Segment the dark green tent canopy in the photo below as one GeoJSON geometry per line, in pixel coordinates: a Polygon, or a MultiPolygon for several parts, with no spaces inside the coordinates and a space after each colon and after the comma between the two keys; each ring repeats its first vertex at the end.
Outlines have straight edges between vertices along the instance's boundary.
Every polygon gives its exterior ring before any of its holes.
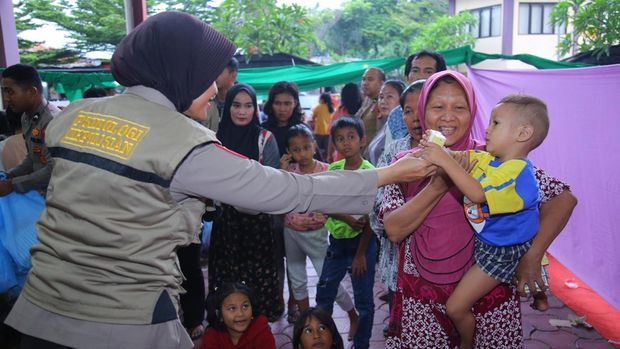
{"type": "Polygon", "coordinates": [[[563,62],[555,61],[528,54],[505,55],[503,54],[490,54],[473,51],[472,46],[464,46],[455,49],[440,51],[444,56],[447,65],[455,65],[463,63],[469,65],[473,65],[489,59],[501,59],[518,60],[531,65],[539,69],[556,69],[582,67],[589,66],[588,64],[563,62]]]}
{"type": "Polygon", "coordinates": [[[360,81],[365,70],[371,67],[378,67],[387,72],[398,68],[404,64],[404,59],[400,58],[389,58],[377,60],[366,60],[333,64],[329,65],[317,65],[313,66],[305,65],[267,68],[254,68],[240,69],[238,75],[238,81],[252,85],[256,90],[258,95],[266,96],[270,87],[276,82],[283,80],[292,81],[296,83],[301,91],[305,91],[327,86],[331,86],[360,81]]]}

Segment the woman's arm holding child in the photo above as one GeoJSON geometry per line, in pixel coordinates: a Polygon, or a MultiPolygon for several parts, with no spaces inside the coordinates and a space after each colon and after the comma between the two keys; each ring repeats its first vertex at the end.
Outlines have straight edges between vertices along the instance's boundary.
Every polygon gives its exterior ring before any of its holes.
{"type": "Polygon", "coordinates": [[[518,283],[517,289],[521,294],[525,294],[524,287],[527,283],[529,290],[535,290],[535,282],[539,285],[541,289],[544,289],[544,285],[541,275],[541,261],[546,251],[550,245],[563,229],[567,223],[572,214],[573,210],[577,204],[577,199],[569,190],[565,190],[540,206],[540,224],[538,232],[534,239],[530,248],[526,254],[522,257],[518,264],[515,277],[518,283]]]}
{"type": "Polygon", "coordinates": [[[386,213],[383,220],[386,233],[390,240],[397,243],[403,240],[413,232],[424,220],[447,191],[449,187],[441,174],[436,174],[431,177],[430,182],[416,195],[402,206],[386,213]]]}
{"type": "MultiPolygon", "coordinates": [[[[444,172],[441,170],[432,175],[428,184],[416,195],[410,200],[403,205],[391,211],[385,213],[383,220],[387,236],[392,241],[397,243],[403,240],[415,230],[424,220],[443,196],[453,184],[444,172]]],[[[453,152],[455,159],[460,166],[468,168],[468,172],[478,161],[469,162],[469,154],[466,152],[453,152]]],[[[402,193],[397,186],[391,185],[388,189],[395,192],[388,194],[399,196],[402,200],[402,193]]],[[[412,155],[418,158],[421,154],[420,150],[412,155]]],[[[387,192],[384,197],[388,196],[387,192]]]]}

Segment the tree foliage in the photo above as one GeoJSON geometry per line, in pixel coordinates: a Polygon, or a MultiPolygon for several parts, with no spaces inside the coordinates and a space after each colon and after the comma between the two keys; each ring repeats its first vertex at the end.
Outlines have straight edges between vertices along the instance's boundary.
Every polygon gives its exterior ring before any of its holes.
{"type": "MultiPolygon", "coordinates": [[[[74,41],[68,46],[81,51],[98,50],[112,50],[126,34],[126,27],[124,1],[120,0],[21,0],[19,5],[15,6],[16,12],[16,18],[20,18],[23,26],[32,28],[35,19],[54,23],[69,33],[69,38],[74,41]]],[[[206,20],[212,12],[206,1],[192,0],[147,0],[147,9],[151,15],[156,11],[177,10],[193,13],[206,20]]]]}
{"type": "Polygon", "coordinates": [[[312,29],[312,23],[305,8],[296,4],[290,5],[277,5],[275,0],[262,0],[248,1],[224,0],[217,9],[212,20],[212,25],[230,39],[246,54],[271,54],[281,52],[305,56],[309,55],[309,47],[317,41],[312,29]]]}
{"type": "Polygon", "coordinates": [[[342,4],[343,8],[339,10],[329,10],[321,12],[316,33],[320,40],[324,42],[327,50],[337,56],[343,56],[363,58],[370,58],[390,56],[403,56],[409,54],[410,44],[426,25],[430,24],[437,16],[448,13],[446,2],[426,0],[350,0],[342,4]]]}
{"type": "MultiPolygon", "coordinates": [[[[355,58],[371,58],[391,56],[406,56],[415,48],[439,49],[472,42],[458,26],[466,22],[460,17],[454,19],[439,17],[447,13],[446,1],[420,0],[347,0],[340,10],[315,10],[311,13],[304,7],[297,5],[278,4],[276,0],[224,0],[217,6],[213,6],[209,0],[147,0],[147,10],[149,14],[169,10],[177,10],[191,13],[211,24],[234,42],[246,54],[270,54],[280,52],[290,53],[305,57],[312,55],[325,55],[341,59],[348,57],[355,58]],[[442,19],[438,25],[434,23],[438,18],[442,19]]],[[[126,34],[125,29],[124,0],[21,0],[15,7],[19,30],[33,29],[39,24],[38,20],[54,23],[67,32],[71,42],[58,54],[67,56],[67,49],[82,52],[97,50],[112,50],[126,34]]],[[[22,41],[19,46],[24,53],[38,43],[22,41]]],[[[31,52],[30,57],[35,57],[38,53],[31,52]]],[[[45,60],[54,59],[48,55],[45,60]]]]}
{"type": "Polygon", "coordinates": [[[413,42],[410,47],[412,51],[417,51],[423,49],[436,51],[456,48],[467,45],[474,46],[476,40],[467,28],[468,26],[475,25],[476,20],[471,13],[464,11],[454,16],[441,16],[437,18],[435,22],[426,26],[413,42]]]}
{"type": "MultiPolygon", "coordinates": [[[[266,53],[285,52],[307,56],[311,45],[318,46],[315,35],[312,31],[312,23],[305,8],[298,5],[277,5],[275,0],[224,0],[217,9],[204,0],[147,0],[147,10],[149,14],[169,10],[176,10],[190,13],[210,23],[237,44],[246,53],[266,53]]],[[[23,30],[35,28],[35,19],[54,23],[67,32],[72,41],[67,47],[81,51],[112,50],[126,34],[124,0],[22,0],[16,8],[16,17],[21,19],[20,24],[23,30]]],[[[35,43],[28,43],[24,41],[20,48],[32,47],[35,43]]]]}
{"type": "MultiPolygon", "coordinates": [[[[38,66],[44,64],[54,64],[60,62],[72,63],[78,59],[78,52],[74,50],[66,48],[51,48],[43,50],[37,48],[43,42],[18,38],[18,45],[20,52],[20,61],[23,63],[38,66]]],[[[16,9],[15,23],[17,32],[39,29],[42,23],[34,21],[34,18],[24,11],[25,7],[24,0],[18,2],[14,5],[16,9]]]]}
{"type": "Polygon", "coordinates": [[[604,53],[609,54],[609,50],[611,46],[620,43],[620,0],[561,0],[554,8],[551,14],[551,20],[554,25],[563,25],[572,26],[572,31],[564,35],[557,46],[558,52],[563,55],[569,53],[575,53],[575,48],[580,52],[594,50],[598,57],[604,53]]]}
{"type": "Polygon", "coordinates": [[[56,1],[42,0],[22,0],[22,6],[16,8],[16,17],[23,16],[27,18],[41,20],[54,23],[68,32],[68,37],[74,41],[68,46],[81,50],[104,50],[113,48],[122,38],[125,34],[124,0],[60,0],[56,1]]]}
{"type": "Polygon", "coordinates": [[[64,48],[58,49],[49,49],[40,51],[28,50],[24,50],[20,52],[20,63],[27,64],[37,67],[46,65],[49,66],[53,66],[62,63],[71,63],[77,61],[79,58],[79,53],[73,50],[64,48]]]}

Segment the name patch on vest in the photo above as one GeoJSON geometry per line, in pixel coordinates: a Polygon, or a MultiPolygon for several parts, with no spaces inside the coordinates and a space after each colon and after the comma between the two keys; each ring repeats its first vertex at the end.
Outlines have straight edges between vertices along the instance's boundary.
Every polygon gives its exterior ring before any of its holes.
{"type": "Polygon", "coordinates": [[[80,111],[68,130],[59,142],[83,148],[89,149],[125,160],[129,159],[135,149],[144,138],[150,129],[149,127],[111,115],[106,115],[83,111],[80,111]]]}

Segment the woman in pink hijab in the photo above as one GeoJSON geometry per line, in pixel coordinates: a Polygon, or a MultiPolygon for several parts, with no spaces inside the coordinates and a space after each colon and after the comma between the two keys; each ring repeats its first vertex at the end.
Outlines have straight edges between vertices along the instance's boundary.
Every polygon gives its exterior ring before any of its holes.
{"type": "MultiPolygon", "coordinates": [[[[424,180],[386,187],[380,214],[384,219],[384,226],[391,241],[400,242],[397,287],[391,312],[386,348],[457,348],[460,342],[458,333],[445,312],[445,303],[461,278],[473,263],[474,234],[463,213],[463,195],[441,173],[424,180]]],[[[423,130],[430,129],[441,131],[446,138],[445,146],[453,150],[484,148],[483,143],[470,137],[476,114],[476,97],[470,81],[460,73],[452,71],[444,71],[432,75],[423,86],[418,107],[418,116],[423,130]]],[[[519,296],[514,285],[501,284],[476,303],[473,310],[476,318],[475,348],[521,348],[523,344],[519,296]]],[[[567,185],[551,177],[546,176],[542,171],[537,171],[542,199],[540,231],[534,241],[536,246],[520,265],[517,274],[520,292],[526,282],[534,286],[532,282],[540,280],[540,263],[543,253],[564,226],[576,202],[567,185]],[[544,213],[550,211],[556,212],[551,215],[544,213]]],[[[395,156],[399,158],[418,149],[413,149],[395,156]]],[[[461,159],[465,167],[469,159],[461,159]]]]}

